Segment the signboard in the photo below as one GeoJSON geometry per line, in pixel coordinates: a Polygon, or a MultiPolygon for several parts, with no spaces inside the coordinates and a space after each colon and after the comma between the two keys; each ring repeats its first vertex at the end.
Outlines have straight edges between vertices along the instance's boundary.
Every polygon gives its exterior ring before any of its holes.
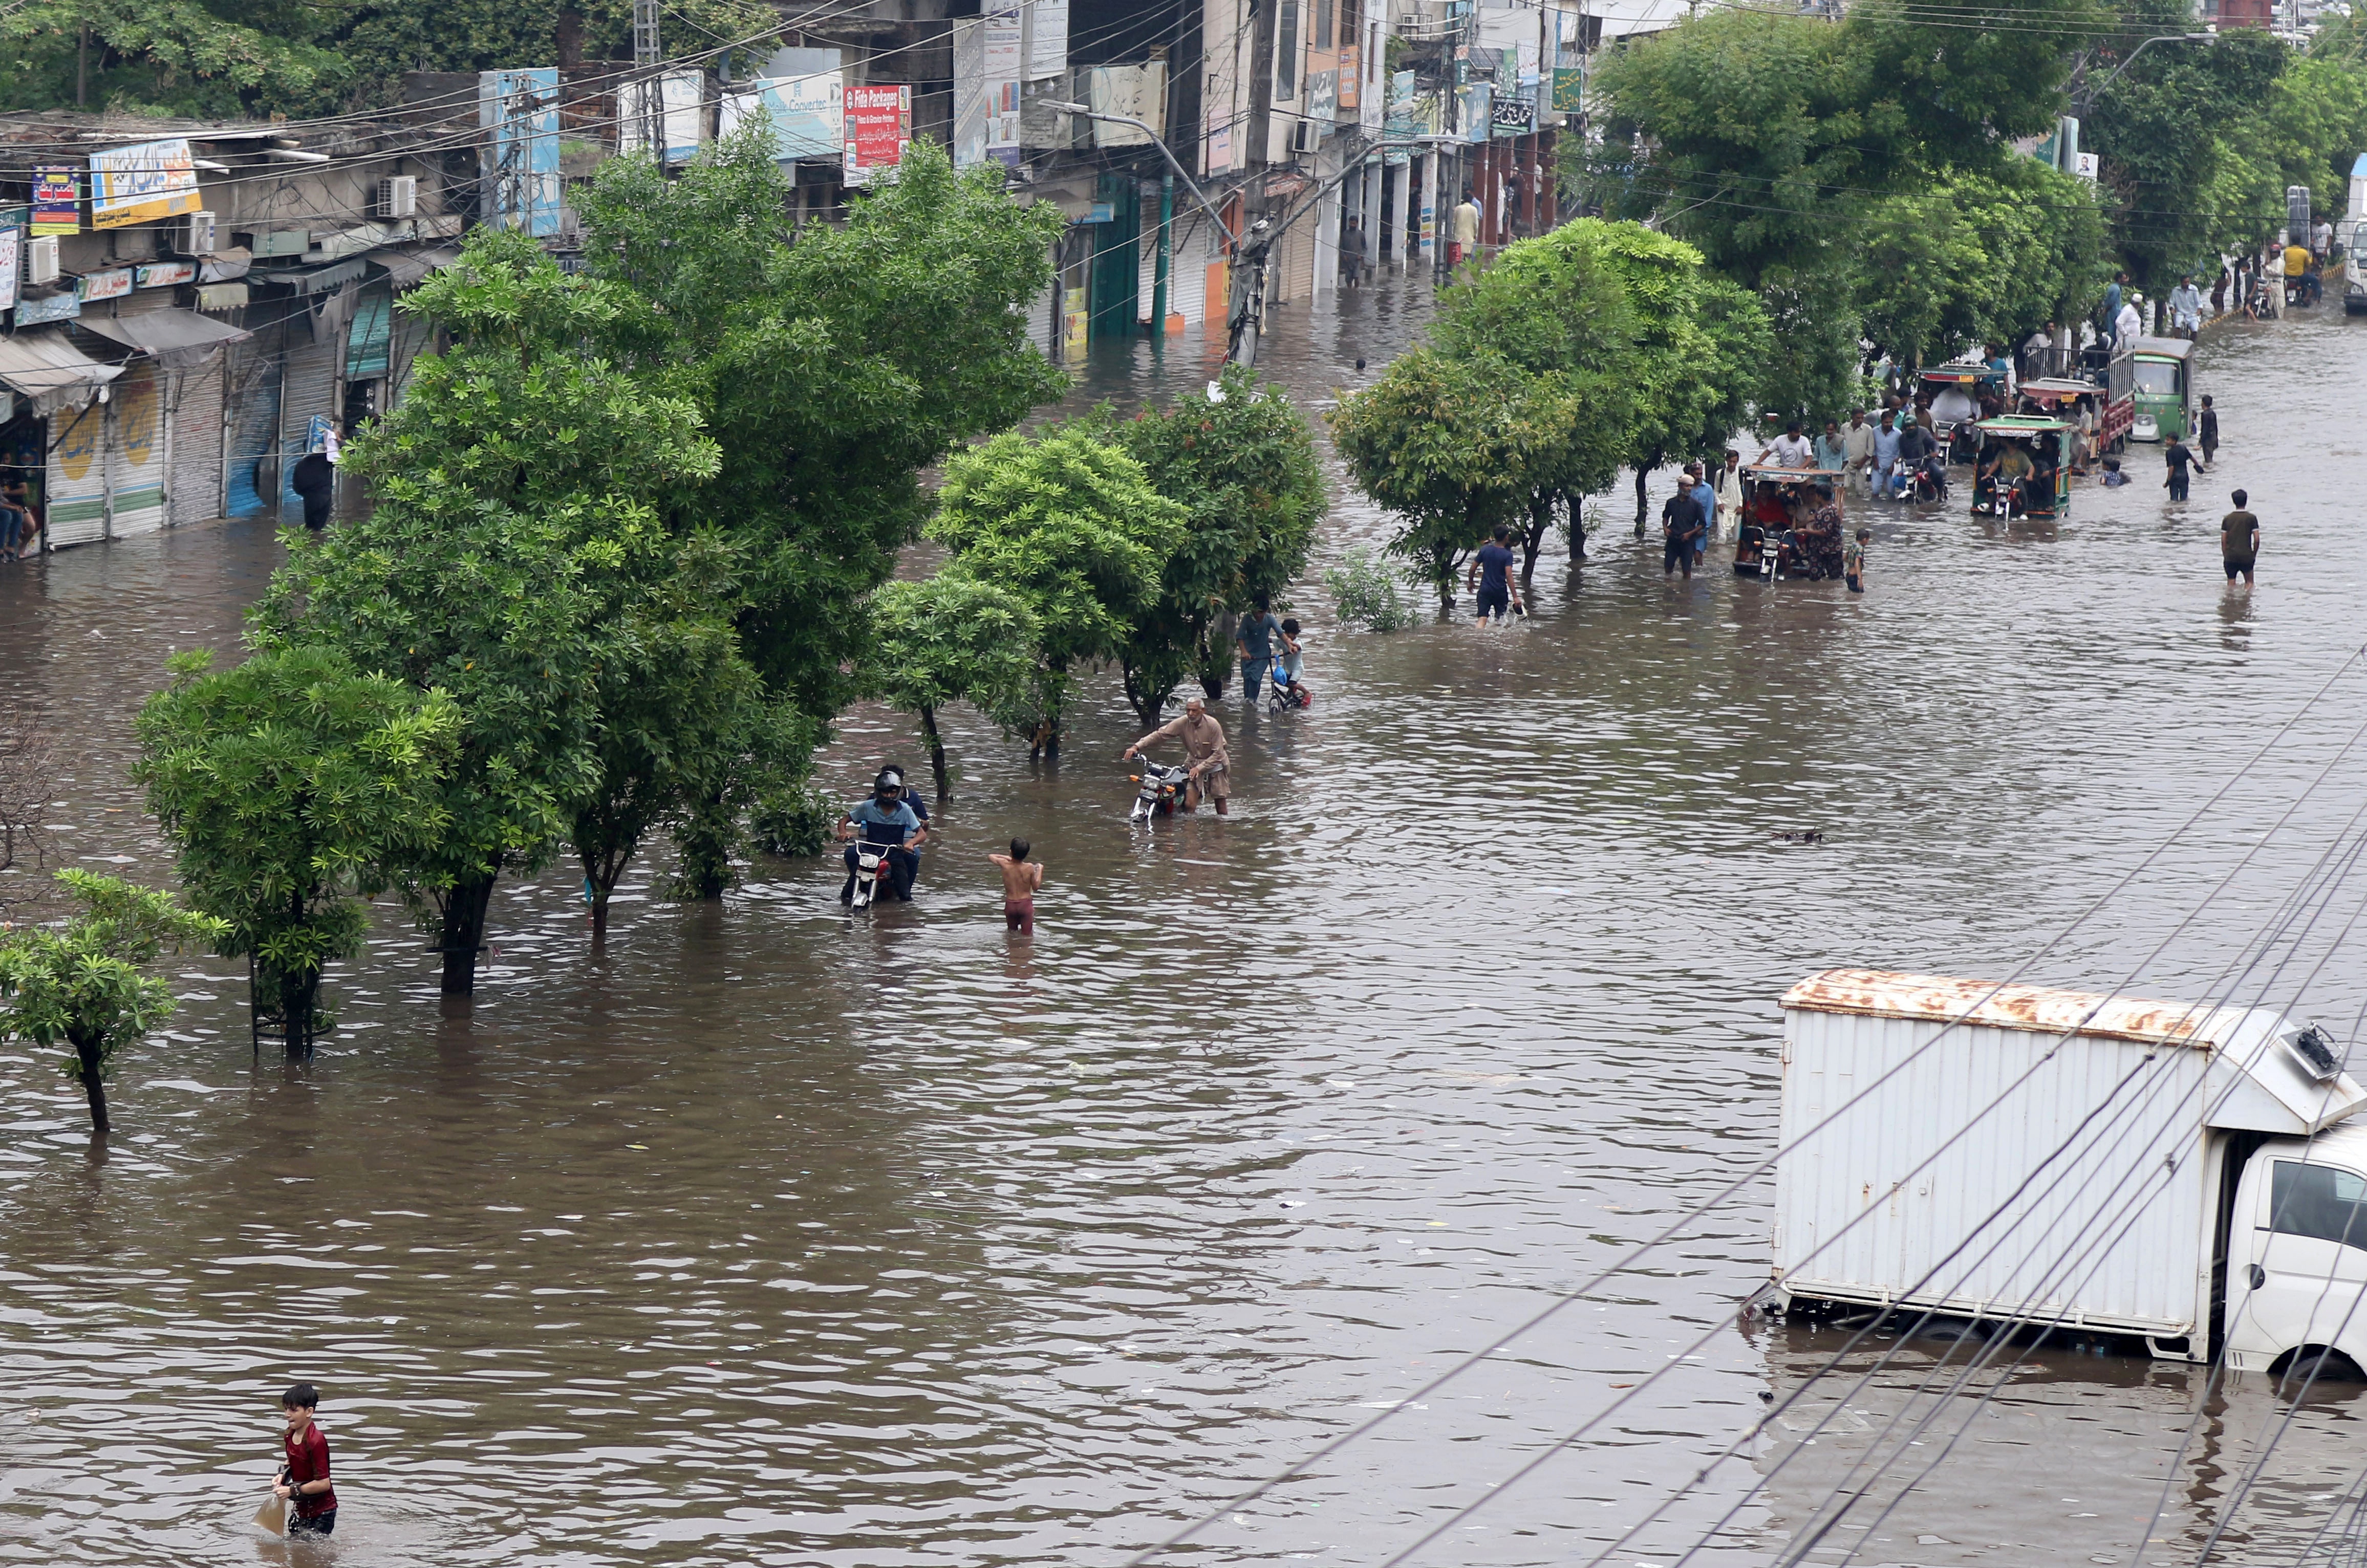
{"type": "Polygon", "coordinates": [[[192,283],[196,277],[196,265],[194,262],[186,260],[137,265],[134,269],[134,288],[145,288],[192,283]]]}
{"type": "Polygon", "coordinates": [[[750,91],[731,94],[722,100],[722,120],[727,133],[764,112],[771,118],[776,161],[786,163],[802,158],[836,159],[844,158],[844,88],[839,68],[834,64],[825,72],[759,80],[750,91]]]}
{"type": "Polygon", "coordinates": [[[1331,134],[1338,109],[1338,63],[1334,51],[1310,48],[1306,52],[1305,80],[1307,98],[1306,118],[1316,120],[1323,136],[1331,134]]]}
{"type": "Polygon", "coordinates": [[[81,312],[81,302],[74,291],[65,290],[52,295],[25,299],[16,306],[16,322],[19,327],[45,322],[75,319],[81,312]]]}
{"type": "Polygon", "coordinates": [[[2100,180],[2100,155],[2092,152],[2081,152],[2077,154],[2077,175],[2092,182],[2100,180]]]}
{"type": "Polygon", "coordinates": [[[1491,134],[1491,98],[1489,84],[1483,82],[1471,82],[1456,90],[1458,131],[1463,140],[1473,142],[1486,142],[1491,134]]]}
{"type": "Polygon", "coordinates": [[[201,311],[214,311],[243,308],[249,304],[249,285],[243,281],[200,285],[197,290],[196,308],[201,311]]]}
{"type": "MultiPolygon", "coordinates": [[[[659,108],[664,142],[663,158],[667,164],[684,164],[695,157],[704,138],[705,78],[697,73],[672,73],[658,77],[659,108]]],[[[617,87],[619,154],[646,152],[648,140],[646,110],[640,96],[645,89],[640,82],[627,82],[617,87]]]]}
{"type": "Polygon", "coordinates": [[[485,220],[493,227],[523,231],[534,236],[549,237],[559,233],[561,196],[558,71],[553,67],[480,72],[480,127],[489,132],[480,152],[485,220]]]}
{"type": "Polygon", "coordinates": [[[1075,364],[1083,360],[1087,350],[1089,318],[1086,289],[1082,288],[1069,288],[1063,293],[1062,330],[1063,363],[1075,364]]]}
{"type": "Polygon", "coordinates": [[[875,171],[896,167],[908,149],[912,139],[912,86],[908,85],[864,85],[846,86],[844,100],[844,178],[849,186],[866,184],[875,171]]]}
{"type": "Polygon", "coordinates": [[[1360,89],[1362,78],[1362,67],[1358,47],[1352,42],[1343,44],[1339,51],[1335,93],[1337,107],[1343,109],[1360,107],[1360,89]]]}
{"type": "Polygon", "coordinates": [[[1219,120],[1220,109],[1212,106],[1207,111],[1208,130],[1205,140],[1206,162],[1203,173],[1208,175],[1228,172],[1233,167],[1233,141],[1230,116],[1219,120]]]}
{"type": "Polygon", "coordinates": [[[1532,128],[1535,107],[1532,101],[1514,96],[1499,96],[1492,100],[1491,121],[1497,134],[1501,136],[1515,136],[1527,133],[1532,128]]]}
{"type": "Polygon", "coordinates": [[[1384,129],[1385,140],[1391,144],[1383,155],[1387,166],[1403,166],[1411,160],[1410,143],[1416,133],[1413,108],[1415,76],[1412,71],[1400,71],[1391,74],[1387,83],[1387,103],[1384,129]]]}
{"type": "Polygon", "coordinates": [[[96,152],[90,154],[92,218],[94,229],[102,230],[164,220],[199,209],[196,173],[187,138],[171,138],[96,152]]]}
{"type": "Polygon", "coordinates": [[[133,288],[133,269],[127,267],[83,275],[77,281],[75,293],[83,303],[112,299],[128,296],[133,288]]]}
{"type": "Polygon", "coordinates": [[[1088,107],[1098,114],[1124,116],[1151,128],[1149,134],[1136,125],[1112,120],[1091,121],[1094,147],[1110,148],[1151,144],[1165,134],[1164,112],[1167,98],[1165,61],[1153,61],[1138,66],[1093,67],[1088,72],[1085,95],[1088,107]]]}
{"type": "Polygon", "coordinates": [[[21,270],[25,228],[30,209],[23,207],[0,209],[0,312],[12,309],[17,302],[21,270]]]}
{"type": "Polygon", "coordinates": [[[1025,0],[1024,14],[1025,42],[1025,78],[1032,82],[1059,75],[1067,70],[1070,0],[1025,0]]]}
{"type": "Polygon", "coordinates": [[[986,0],[981,7],[982,70],[989,98],[985,147],[985,157],[1015,167],[1020,161],[1020,83],[1025,65],[1025,32],[1021,8],[1016,0],[986,0]]]}
{"type": "Polygon", "coordinates": [[[34,170],[30,233],[35,236],[77,233],[80,228],[81,170],[60,167],[40,167],[34,170]]]}

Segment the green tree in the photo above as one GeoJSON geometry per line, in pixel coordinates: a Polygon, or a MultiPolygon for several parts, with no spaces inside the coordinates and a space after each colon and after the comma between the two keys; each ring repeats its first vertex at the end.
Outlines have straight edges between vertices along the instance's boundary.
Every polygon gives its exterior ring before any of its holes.
{"type": "Polygon", "coordinates": [[[1186,397],[1165,411],[1152,409],[1121,422],[1102,414],[1093,428],[1137,457],[1157,491],[1187,510],[1183,537],[1164,559],[1159,597],[1133,621],[1119,657],[1127,698],[1146,728],[1155,725],[1176,687],[1193,675],[1220,678],[1232,654],[1211,632],[1222,613],[1244,611],[1262,594],[1273,599],[1303,573],[1326,504],[1320,470],[1306,421],[1281,388],[1264,384],[1246,367],[1230,366],[1221,374],[1216,398],[1186,397]]]}
{"type": "Polygon", "coordinates": [[[845,226],[791,231],[787,184],[762,131],[753,129],[704,152],[678,178],[663,178],[645,159],[606,164],[581,199],[595,273],[654,306],[611,339],[634,363],[665,374],[695,399],[721,457],[715,484],[670,500],[668,518],[712,523],[747,552],[742,645],[771,692],[815,716],[832,716],[848,701],[863,626],[846,609],[886,581],[929,511],[920,474],[967,441],[1006,427],[1066,389],[1066,380],[1029,343],[1022,312],[1050,283],[1048,248],[1066,220],[1049,203],[1023,209],[1004,194],[999,168],[957,173],[933,143],[916,141],[895,176],[854,202],[845,226]]]}
{"type": "Polygon", "coordinates": [[[0,77],[0,107],[46,109],[77,106],[212,118],[238,117],[257,110],[334,100],[350,73],[335,50],[324,44],[316,15],[290,0],[30,0],[0,9],[0,39],[10,45],[11,69],[0,77]]]}
{"type": "Polygon", "coordinates": [[[597,355],[603,337],[650,312],[645,302],[616,284],[568,278],[524,236],[477,230],[457,265],[411,293],[409,306],[453,332],[452,351],[423,359],[404,400],[349,448],[346,466],[375,491],[372,513],[312,539],[290,532],[290,556],[252,618],[258,647],[332,647],[363,668],[452,694],[464,716],[458,754],[442,784],[446,829],[399,871],[405,897],[438,932],[447,993],[470,992],[493,885],[504,868],[529,872],[548,863],[569,840],[574,809],[599,789],[599,671],[621,621],[671,555],[653,504],[713,477],[719,459],[692,402],[597,355]]]}
{"type": "Polygon", "coordinates": [[[1040,626],[1026,602],[1013,592],[954,569],[919,581],[889,581],[873,594],[869,605],[870,643],[859,672],[864,694],[917,717],[931,758],[936,798],[941,804],[950,794],[950,775],[937,713],[956,701],[967,701],[1009,728],[1025,723],[1037,685],[1040,626]]]}
{"type": "Polygon", "coordinates": [[[96,1134],[104,1136],[111,1131],[105,1085],[119,1050],[142,1038],[174,1010],[170,987],[144,970],[164,951],[208,945],[220,940],[220,921],[178,908],[168,897],[112,877],[69,869],[56,874],[80,909],[61,927],[22,928],[0,936],[0,1031],[45,1049],[69,1048],[61,1068],[84,1087],[96,1134]]]}
{"type": "Polygon", "coordinates": [[[1330,415],[1335,445],[1360,489],[1401,522],[1384,549],[1435,591],[1442,608],[1451,605],[1455,574],[1466,555],[1487,540],[1497,525],[1513,525],[1524,518],[1530,494],[1529,458],[1535,446],[1560,439],[1556,422],[1569,413],[1556,379],[1526,377],[1501,356],[1486,351],[1456,355],[1426,344],[1397,358],[1376,384],[1343,399],[1330,415]]]}
{"type": "Polygon", "coordinates": [[[1184,536],[1186,509],[1154,491],[1139,461],[1082,426],[1067,426],[1036,438],[1011,432],[949,457],[928,536],[948,548],[963,574],[1013,593],[1036,617],[1041,671],[1033,706],[1055,745],[1073,672],[1079,665],[1105,663],[1122,656],[1136,619],[1151,607],[1160,592],[1163,563],[1184,536]]]}
{"type": "Polygon", "coordinates": [[[461,716],[442,691],[421,692],[388,676],[359,674],[343,655],[322,648],[262,652],[229,671],[209,672],[210,655],[202,651],[175,657],[172,685],[150,698],[138,719],[142,756],[134,773],[177,856],[177,868],[193,906],[218,923],[217,952],[251,960],[253,1017],[280,1032],[289,1056],[306,1056],[327,1021],[317,1003],[323,965],[359,954],[367,928],[365,909],[354,900],[388,886],[391,872],[431,848],[450,826],[441,785],[459,742],[461,716]]]}
{"type": "Polygon", "coordinates": [[[2001,178],[1961,173],[1924,191],[1894,195],[1869,206],[1860,231],[1863,321],[1867,335],[1903,365],[1939,362],[1969,346],[2020,342],[2036,328],[2079,315],[2101,287],[2099,272],[2104,240],[2103,217],[2086,183],[2026,159],[2001,178]]]}

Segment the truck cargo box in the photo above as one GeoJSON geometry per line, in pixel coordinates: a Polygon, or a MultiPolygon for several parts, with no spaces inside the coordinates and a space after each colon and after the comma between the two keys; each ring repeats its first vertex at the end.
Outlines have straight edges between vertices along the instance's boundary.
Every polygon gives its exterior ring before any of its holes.
{"type": "Polygon", "coordinates": [[[2181,1342],[2162,1353],[2199,1355],[2209,1319],[2223,1164],[2233,1133],[2306,1136],[2351,1114],[2367,1094],[2275,1010],[2219,1008],[1879,971],[1832,970],[1803,981],[1786,993],[1781,1133],[1772,1242],[1774,1282],[1782,1294],[1824,1301],[1935,1309],[1960,1316],[2039,1320],[2181,1342]]]}

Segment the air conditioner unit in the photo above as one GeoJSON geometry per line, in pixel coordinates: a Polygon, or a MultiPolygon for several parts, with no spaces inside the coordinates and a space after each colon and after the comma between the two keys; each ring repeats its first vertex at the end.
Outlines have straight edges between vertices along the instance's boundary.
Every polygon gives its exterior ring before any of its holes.
{"type": "Polygon", "coordinates": [[[197,210],[187,215],[179,231],[177,249],[180,254],[192,257],[209,256],[216,254],[218,247],[217,216],[210,210],[197,210]]]}
{"type": "Polygon", "coordinates": [[[1319,152],[1321,137],[1321,125],[1313,119],[1298,119],[1292,124],[1291,150],[1294,155],[1309,155],[1319,152]]]}
{"type": "Polygon", "coordinates": [[[31,286],[49,286],[58,284],[61,276],[59,239],[55,234],[32,238],[26,246],[26,262],[25,281],[31,286]]]}
{"type": "Polygon", "coordinates": [[[413,218],[417,214],[418,176],[403,175],[382,178],[378,185],[377,216],[382,220],[391,220],[413,218]]]}

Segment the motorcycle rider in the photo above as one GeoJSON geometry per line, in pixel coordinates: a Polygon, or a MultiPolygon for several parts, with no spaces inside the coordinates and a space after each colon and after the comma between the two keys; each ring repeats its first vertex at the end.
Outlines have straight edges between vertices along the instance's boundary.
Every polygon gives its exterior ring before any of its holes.
{"type": "Polygon", "coordinates": [[[1218,817],[1229,816],[1229,761],[1224,732],[1219,723],[1206,714],[1204,701],[1197,695],[1187,697],[1184,715],[1139,739],[1122,751],[1122,760],[1130,760],[1150,743],[1173,736],[1182,739],[1190,765],[1190,781],[1184,793],[1184,810],[1195,810],[1203,788],[1213,796],[1218,817]]]}
{"type": "MultiPolygon", "coordinates": [[[[860,835],[864,843],[889,846],[882,863],[888,874],[889,891],[900,900],[911,901],[912,879],[918,867],[917,847],[926,841],[927,830],[903,797],[903,780],[891,770],[884,770],[875,780],[872,795],[839,818],[836,835],[843,840],[860,835]]],[[[841,902],[851,902],[858,863],[858,850],[851,844],[844,853],[848,874],[841,894],[841,902]]]]}
{"type": "MultiPolygon", "coordinates": [[[[923,795],[909,782],[908,772],[900,765],[891,761],[883,763],[881,773],[894,777],[899,785],[900,798],[912,811],[924,831],[931,830],[931,815],[923,795]]],[[[907,883],[908,888],[916,884],[922,858],[915,846],[913,857],[912,874],[907,883]]]]}

